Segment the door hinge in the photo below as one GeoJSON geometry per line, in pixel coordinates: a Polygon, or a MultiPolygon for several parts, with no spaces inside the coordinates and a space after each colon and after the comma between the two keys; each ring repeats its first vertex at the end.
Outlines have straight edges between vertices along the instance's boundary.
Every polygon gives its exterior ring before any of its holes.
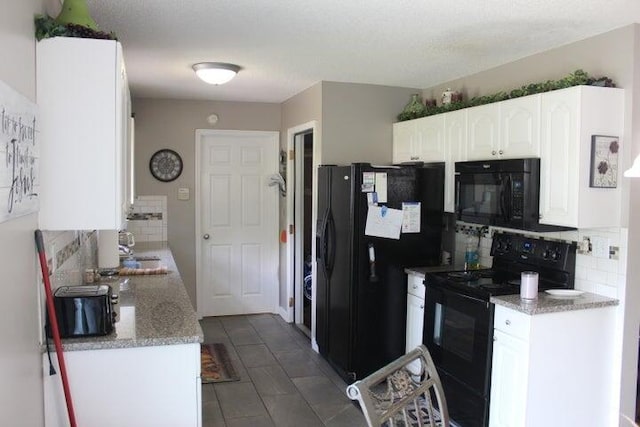
{"type": "Polygon", "coordinates": [[[289,227],[289,234],[293,235],[295,232],[295,226],[294,224],[290,224],[289,227]]]}
{"type": "Polygon", "coordinates": [[[291,297],[289,299],[289,305],[287,306],[292,307],[294,306],[294,299],[295,298],[291,297]]]}
{"type": "Polygon", "coordinates": [[[289,150],[289,160],[295,160],[295,151],[293,150],[289,150]]]}

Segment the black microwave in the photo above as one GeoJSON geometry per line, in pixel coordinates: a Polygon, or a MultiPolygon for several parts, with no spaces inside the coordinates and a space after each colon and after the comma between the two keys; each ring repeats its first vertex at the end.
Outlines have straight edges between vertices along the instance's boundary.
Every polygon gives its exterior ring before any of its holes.
{"type": "Polygon", "coordinates": [[[457,219],[463,221],[472,223],[533,231],[554,231],[565,230],[569,228],[539,224],[540,174],[540,158],[535,158],[456,162],[455,167],[456,211],[457,219]]]}

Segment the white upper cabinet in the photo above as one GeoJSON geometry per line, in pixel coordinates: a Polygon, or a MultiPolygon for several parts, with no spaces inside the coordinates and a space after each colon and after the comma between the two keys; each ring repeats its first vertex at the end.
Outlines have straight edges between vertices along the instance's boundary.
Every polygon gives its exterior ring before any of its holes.
{"type": "Polygon", "coordinates": [[[540,175],[540,223],[575,228],[615,227],[620,225],[621,192],[620,188],[622,152],[610,153],[610,165],[617,179],[617,188],[594,188],[590,186],[590,175],[592,168],[592,141],[594,135],[622,137],[624,129],[624,93],[622,89],[586,86],[568,88],[450,112],[394,124],[394,163],[411,161],[445,161],[445,212],[455,212],[455,162],[462,161],[539,157],[541,166],[540,175]]]}
{"type": "MultiPolygon", "coordinates": [[[[580,228],[611,227],[620,225],[621,194],[620,189],[622,174],[618,166],[623,164],[619,157],[616,166],[617,188],[590,188],[590,173],[592,160],[592,140],[594,135],[622,137],[624,122],[624,91],[621,89],[586,86],[578,86],[544,94],[541,100],[541,142],[540,205],[541,223],[580,228]]],[[[610,153],[614,157],[618,157],[621,153],[610,153]]]]}
{"type": "Polygon", "coordinates": [[[539,129],[540,95],[528,96],[481,106],[468,109],[468,145],[467,160],[503,159],[534,157],[539,157],[539,129]]]}
{"type": "Polygon", "coordinates": [[[455,211],[455,162],[466,161],[467,137],[467,114],[466,110],[459,110],[444,115],[445,129],[445,177],[444,200],[444,211],[454,213],[455,211]]]}
{"type": "Polygon", "coordinates": [[[516,158],[539,157],[540,151],[539,128],[540,106],[541,95],[530,96],[509,100],[499,103],[500,109],[500,144],[499,153],[502,158],[516,158]]]}
{"type": "Polygon", "coordinates": [[[393,127],[393,163],[414,162],[443,162],[445,158],[444,127],[444,117],[441,115],[436,115],[413,120],[395,123],[393,127]]]}
{"type": "Polygon", "coordinates": [[[37,42],[37,99],[41,129],[40,211],[39,216],[40,228],[48,230],[99,229],[122,229],[127,208],[128,178],[126,172],[130,154],[127,145],[129,134],[130,101],[121,47],[117,41],[56,37],[37,42]]]}
{"type": "Polygon", "coordinates": [[[499,105],[496,103],[474,107],[467,109],[468,130],[467,149],[467,160],[483,160],[498,156],[500,148],[500,142],[499,109],[499,105]]]}

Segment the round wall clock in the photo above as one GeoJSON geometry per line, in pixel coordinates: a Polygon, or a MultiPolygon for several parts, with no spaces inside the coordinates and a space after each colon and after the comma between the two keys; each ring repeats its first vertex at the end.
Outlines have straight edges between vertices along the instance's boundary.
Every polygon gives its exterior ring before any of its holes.
{"type": "Polygon", "coordinates": [[[183,164],[181,157],[177,152],[169,149],[162,149],[152,155],[149,165],[151,174],[157,179],[164,182],[169,182],[178,178],[182,172],[183,164]]]}

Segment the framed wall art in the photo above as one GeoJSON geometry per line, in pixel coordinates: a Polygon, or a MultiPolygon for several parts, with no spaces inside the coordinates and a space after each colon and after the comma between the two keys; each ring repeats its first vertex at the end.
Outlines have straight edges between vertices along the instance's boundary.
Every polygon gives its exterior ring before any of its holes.
{"type": "Polygon", "coordinates": [[[39,169],[40,165],[39,150],[39,129],[37,119],[37,105],[0,80],[0,223],[35,212],[39,211],[39,169]]]}
{"type": "Polygon", "coordinates": [[[615,136],[592,135],[591,142],[590,186],[594,188],[617,188],[618,165],[619,137],[615,136]]]}

